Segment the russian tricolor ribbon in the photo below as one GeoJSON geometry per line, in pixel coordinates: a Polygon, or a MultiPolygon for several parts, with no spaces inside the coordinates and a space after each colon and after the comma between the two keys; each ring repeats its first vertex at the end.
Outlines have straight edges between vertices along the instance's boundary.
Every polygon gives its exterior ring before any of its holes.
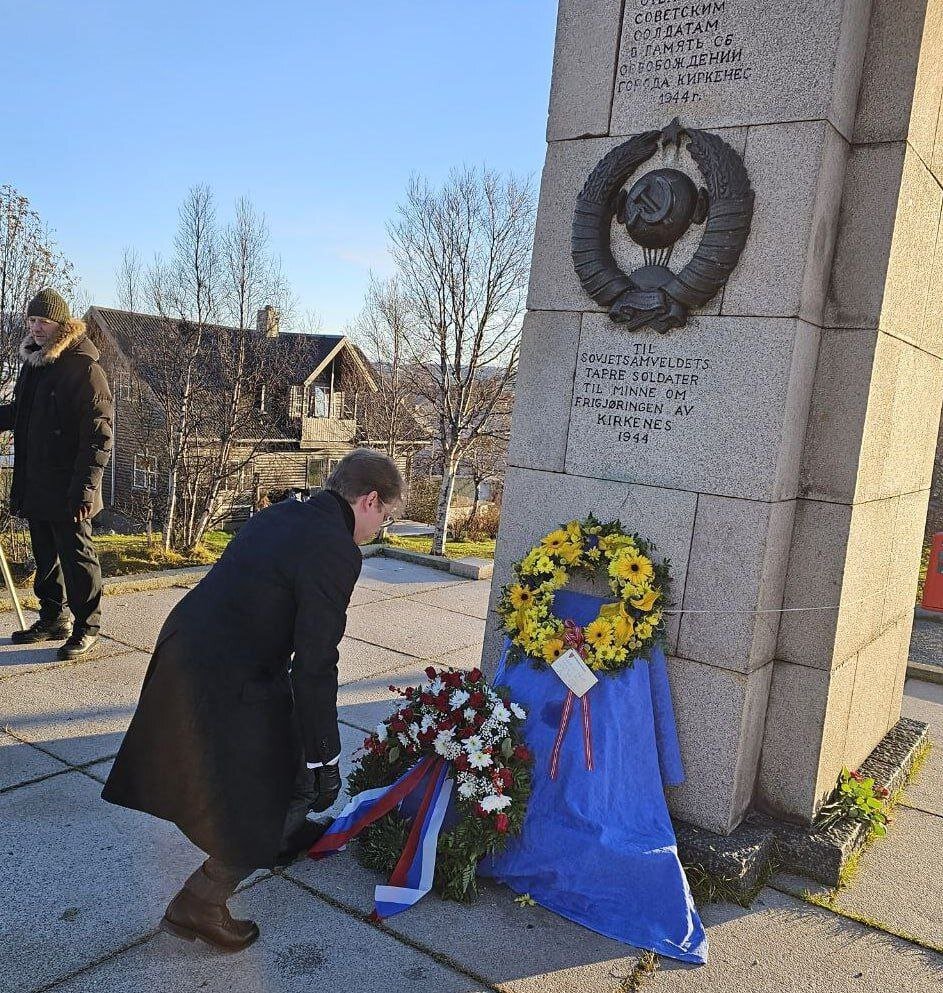
{"type": "Polygon", "coordinates": [[[342,849],[365,828],[395,808],[408,796],[415,793],[420,800],[403,852],[386,885],[377,885],[375,889],[375,908],[371,917],[376,920],[395,915],[407,909],[428,893],[433,884],[438,837],[452,793],[453,781],[449,774],[449,767],[444,759],[424,758],[389,786],[365,791],[352,798],[331,826],[309,851],[309,856],[316,859],[342,849]]]}
{"type": "Polygon", "coordinates": [[[588,772],[594,771],[594,762],[592,742],[589,690],[581,697],[577,698],[573,692],[568,690],[561,714],[560,722],[550,758],[549,779],[556,780],[559,768],[560,756],[566,732],[575,702],[579,698],[582,720],[582,732],[585,766],[588,772]]]}

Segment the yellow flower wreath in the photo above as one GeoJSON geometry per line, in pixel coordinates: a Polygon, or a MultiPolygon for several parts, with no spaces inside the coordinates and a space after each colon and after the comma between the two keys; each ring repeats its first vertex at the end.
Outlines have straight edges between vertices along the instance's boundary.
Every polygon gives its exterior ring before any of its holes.
{"type": "Polygon", "coordinates": [[[572,521],[546,535],[514,567],[515,581],[504,587],[497,607],[516,653],[549,665],[571,646],[579,652],[591,669],[617,671],[632,665],[635,659],[663,637],[669,579],[668,562],[656,564],[652,557],[653,547],[636,535],[625,532],[618,521],[602,524],[592,516],[582,521],[572,521]],[[566,624],[551,612],[555,592],[566,585],[571,571],[581,571],[592,575],[604,570],[616,602],[603,604],[596,619],[584,627],[566,624]]]}

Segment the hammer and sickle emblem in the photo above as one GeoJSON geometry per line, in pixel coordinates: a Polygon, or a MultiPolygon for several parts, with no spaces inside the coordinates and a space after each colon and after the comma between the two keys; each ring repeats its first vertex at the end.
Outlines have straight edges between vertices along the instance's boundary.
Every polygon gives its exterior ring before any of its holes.
{"type": "Polygon", "coordinates": [[[640,219],[648,224],[657,224],[664,220],[671,211],[674,199],[670,184],[664,176],[655,175],[647,178],[646,182],[633,190],[631,198],[625,190],[620,192],[618,204],[617,219],[631,230],[640,219]]]}

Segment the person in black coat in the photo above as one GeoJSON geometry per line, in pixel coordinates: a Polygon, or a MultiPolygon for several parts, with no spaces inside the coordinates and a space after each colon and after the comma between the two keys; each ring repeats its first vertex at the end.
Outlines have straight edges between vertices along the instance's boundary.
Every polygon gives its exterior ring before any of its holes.
{"type": "Polygon", "coordinates": [[[168,905],[161,927],[189,940],[197,937],[229,951],[247,947],[260,933],[254,922],[232,920],[225,903],[240,881],[257,869],[285,862],[311,845],[323,829],[306,820],[309,810],[326,810],[340,794],[340,742],[336,712],[338,646],[345,629],[347,606],[363,560],[357,544],[368,541],[393,514],[402,497],[403,482],[393,461],[375,450],[359,449],[345,456],[328,479],[326,488],[306,502],[282,501],[253,516],[238,532],[207,576],[174,607],[162,627],[144,681],[139,702],[102,794],[107,801],[173,821],[209,857],[168,905]]]}
{"type": "Polygon", "coordinates": [[[91,538],[91,520],[102,508],[101,483],[113,442],[113,400],[94,344],[87,337],[84,322],[72,318],[64,298],[48,288],[36,295],[27,307],[28,332],[20,346],[21,367],[10,404],[0,405],[0,430],[14,430],[14,469],[10,500],[12,514],[27,518],[36,567],[34,591],[40,603],[39,619],[27,630],[14,632],[10,639],[21,644],[68,638],[58,652],[60,659],[73,659],[86,654],[98,639],[102,590],[101,569],[91,538]],[[74,626],[69,619],[66,603],[74,618],[74,626]]]}

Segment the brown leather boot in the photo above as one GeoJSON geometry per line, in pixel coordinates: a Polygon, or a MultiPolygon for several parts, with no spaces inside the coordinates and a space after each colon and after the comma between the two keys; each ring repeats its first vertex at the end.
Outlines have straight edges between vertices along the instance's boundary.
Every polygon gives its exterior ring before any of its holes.
{"type": "Polygon", "coordinates": [[[176,895],[168,906],[160,925],[161,929],[189,941],[199,939],[225,952],[238,952],[252,944],[259,936],[259,928],[253,921],[232,919],[225,904],[212,904],[200,899],[184,888],[176,895]]]}

